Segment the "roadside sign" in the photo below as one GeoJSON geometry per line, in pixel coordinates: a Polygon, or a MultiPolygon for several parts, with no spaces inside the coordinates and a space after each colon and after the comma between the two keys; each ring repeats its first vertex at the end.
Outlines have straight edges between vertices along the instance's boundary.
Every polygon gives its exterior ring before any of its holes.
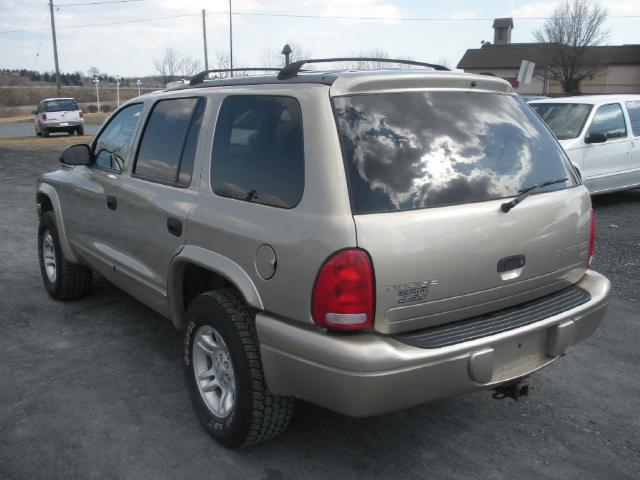
{"type": "Polygon", "coordinates": [[[535,63],[526,60],[522,60],[517,79],[520,84],[530,84],[534,71],[535,67],[535,63]]]}

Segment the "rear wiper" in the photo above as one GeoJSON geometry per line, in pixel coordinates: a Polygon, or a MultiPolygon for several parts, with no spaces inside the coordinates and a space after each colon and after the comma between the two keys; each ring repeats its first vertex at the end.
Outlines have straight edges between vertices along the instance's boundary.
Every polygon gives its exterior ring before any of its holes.
{"type": "Polygon", "coordinates": [[[501,210],[505,213],[509,212],[511,209],[520,203],[532,192],[537,189],[567,181],[569,177],[563,177],[565,178],[550,179],[534,185],[528,187],[520,191],[519,195],[510,201],[505,203],[501,204],[501,210]]]}

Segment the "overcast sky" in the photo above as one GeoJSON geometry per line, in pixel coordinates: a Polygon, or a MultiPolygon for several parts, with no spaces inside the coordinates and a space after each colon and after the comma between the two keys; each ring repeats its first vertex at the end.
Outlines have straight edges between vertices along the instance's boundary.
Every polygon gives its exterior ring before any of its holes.
{"type": "MultiPolygon", "coordinates": [[[[390,55],[432,62],[445,61],[454,67],[467,48],[479,48],[481,40],[494,40],[490,18],[515,16],[512,42],[533,42],[532,31],[542,26],[544,20],[531,20],[517,17],[548,17],[558,2],[471,0],[428,1],[410,0],[233,0],[233,12],[384,18],[385,21],[278,17],[253,15],[233,15],[234,66],[257,66],[266,51],[279,52],[285,42],[293,42],[314,56],[342,56],[362,51],[384,48],[390,55]],[[445,18],[441,21],[403,21],[399,18],[445,18]]],[[[228,0],[147,0],[87,6],[70,6],[108,0],[59,0],[55,16],[57,26],[60,67],[63,72],[86,71],[93,66],[112,75],[140,76],[155,74],[152,59],[160,55],[164,47],[171,46],[180,53],[203,59],[200,9],[208,9],[207,22],[210,66],[215,63],[216,52],[229,52],[228,0]],[[155,18],[151,21],[97,26],[101,24],[155,18]],[[167,19],[157,17],[185,16],[167,19]]],[[[0,67],[53,70],[49,9],[45,0],[0,0],[0,67]],[[35,30],[27,32],[7,32],[14,30],[35,30]]],[[[601,2],[613,17],[608,20],[609,44],[640,44],[640,0],[607,0],[601,2]]]]}

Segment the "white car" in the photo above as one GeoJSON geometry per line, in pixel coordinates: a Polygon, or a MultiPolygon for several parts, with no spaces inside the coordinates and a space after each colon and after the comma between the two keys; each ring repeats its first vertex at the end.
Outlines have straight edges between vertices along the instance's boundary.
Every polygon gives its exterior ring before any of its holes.
{"type": "Polygon", "coordinates": [[[528,104],[545,122],[553,132],[571,160],[582,175],[583,181],[592,194],[605,193],[613,191],[640,187],[640,95],[591,95],[548,99],[532,101],[528,104]]]}
{"type": "Polygon", "coordinates": [[[35,116],[34,120],[35,124],[35,134],[39,136],[48,137],[51,132],[67,132],[70,134],[84,135],[84,115],[74,98],[48,98],[39,102],[37,110],[32,112],[35,116]]]}

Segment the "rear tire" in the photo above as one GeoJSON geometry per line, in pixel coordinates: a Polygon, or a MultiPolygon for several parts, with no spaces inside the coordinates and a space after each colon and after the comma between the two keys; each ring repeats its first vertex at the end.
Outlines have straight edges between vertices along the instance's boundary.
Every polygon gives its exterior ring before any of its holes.
{"type": "Polygon", "coordinates": [[[83,126],[79,126],[81,127],[77,127],[76,130],[75,129],[77,135],[80,136],[84,135],[84,131],[83,126]]]}
{"type": "Polygon", "coordinates": [[[42,137],[49,137],[49,132],[46,128],[42,127],[41,132],[42,137]]]}
{"type": "Polygon", "coordinates": [[[189,306],[186,315],[187,324],[184,339],[184,370],[191,401],[202,424],[217,441],[226,447],[237,448],[252,446],[270,439],[284,431],[290,422],[294,403],[292,398],[273,395],[266,385],[263,371],[253,315],[237,293],[229,288],[204,293],[195,298],[189,306]]]}
{"type": "Polygon", "coordinates": [[[36,136],[40,136],[42,135],[41,131],[40,130],[39,132],[37,127],[34,127],[35,133],[36,136]]]}
{"type": "Polygon", "coordinates": [[[82,265],[71,263],[64,259],[61,249],[53,211],[46,211],[40,218],[38,233],[38,246],[40,269],[44,285],[50,296],[58,300],[67,300],[82,297],[88,292],[92,281],[92,270],[82,265]]]}

